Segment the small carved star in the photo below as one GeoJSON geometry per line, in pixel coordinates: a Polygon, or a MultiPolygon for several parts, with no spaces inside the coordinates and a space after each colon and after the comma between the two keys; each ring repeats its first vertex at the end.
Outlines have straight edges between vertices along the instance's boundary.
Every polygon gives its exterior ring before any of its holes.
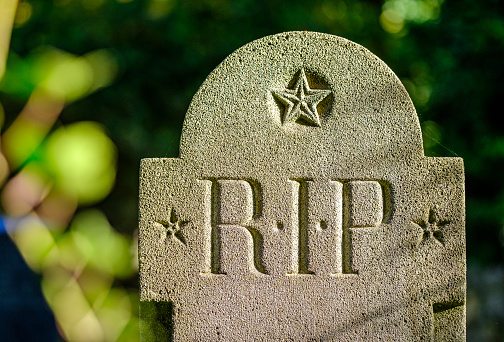
{"type": "Polygon", "coordinates": [[[441,228],[451,222],[444,220],[437,220],[434,211],[430,208],[429,214],[427,220],[423,219],[419,221],[413,223],[420,227],[423,231],[422,240],[421,238],[420,244],[425,242],[429,239],[433,239],[438,243],[444,246],[444,240],[443,233],[441,228]]]}
{"type": "Polygon", "coordinates": [[[178,219],[174,209],[171,209],[171,214],[169,215],[170,219],[167,221],[156,221],[157,223],[162,225],[166,230],[166,237],[169,238],[175,239],[182,243],[182,244],[186,245],[186,241],[184,236],[182,230],[188,223],[187,221],[181,221],[178,219]]]}
{"type": "Polygon", "coordinates": [[[320,126],[320,121],[317,109],[318,104],[328,96],[331,92],[330,90],[320,89],[310,89],[305,73],[304,69],[301,69],[299,76],[295,84],[293,89],[276,89],[271,91],[285,106],[285,111],[283,121],[283,125],[303,119],[311,125],[320,126]]]}

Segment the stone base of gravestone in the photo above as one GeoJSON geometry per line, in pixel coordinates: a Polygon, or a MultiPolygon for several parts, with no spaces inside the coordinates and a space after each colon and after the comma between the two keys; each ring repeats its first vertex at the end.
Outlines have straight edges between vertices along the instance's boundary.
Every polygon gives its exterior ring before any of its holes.
{"type": "Polygon", "coordinates": [[[461,158],[429,158],[424,155],[418,118],[407,92],[392,71],[379,59],[361,46],[339,37],[309,32],[290,32],[267,37],[245,45],[227,58],[210,74],[194,97],[186,116],[181,140],[180,159],[146,159],[142,161],[140,181],[140,288],[143,341],[170,340],[227,341],[385,340],[406,341],[465,341],[465,281],[464,181],[463,164],[461,158]]]}

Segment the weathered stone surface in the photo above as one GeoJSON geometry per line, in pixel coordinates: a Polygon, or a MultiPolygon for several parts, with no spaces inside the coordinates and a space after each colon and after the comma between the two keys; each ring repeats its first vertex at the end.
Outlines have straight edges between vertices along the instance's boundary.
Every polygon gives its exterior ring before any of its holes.
{"type": "Polygon", "coordinates": [[[386,65],[363,47],[339,37],[311,32],[289,32],[263,38],[246,45],[229,56],[210,74],[194,97],[186,116],[181,139],[180,159],[142,159],[140,182],[140,242],[139,246],[142,326],[143,341],[169,339],[180,341],[299,341],[314,340],[357,341],[383,340],[404,341],[465,340],[465,278],[464,183],[463,164],[461,158],[429,158],[424,156],[420,127],[414,107],[402,84],[386,65]]]}

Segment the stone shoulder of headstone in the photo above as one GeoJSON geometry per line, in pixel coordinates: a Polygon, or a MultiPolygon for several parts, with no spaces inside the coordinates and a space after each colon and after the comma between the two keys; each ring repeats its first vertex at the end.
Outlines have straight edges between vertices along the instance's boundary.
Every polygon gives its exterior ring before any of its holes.
{"type": "Polygon", "coordinates": [[[425,157],[417,113],[403,85],[386,64],[360,45],[336,36],[310,32],[287,32],[255,40],[232,53],[208,76],[192,100],[184,122],[178,159],[142,159],[140,182],[140,224],[139,249],[142,340],[209,341],[299,341],[314,340],[465,341],[466,282],[464,176],[462,159],[425,157]]]}

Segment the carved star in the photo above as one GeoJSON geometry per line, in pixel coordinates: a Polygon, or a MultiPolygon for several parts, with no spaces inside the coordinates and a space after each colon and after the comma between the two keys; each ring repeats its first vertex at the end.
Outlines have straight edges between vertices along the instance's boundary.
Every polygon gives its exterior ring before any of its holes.
{"type": "Polygon", "coordinates": [[[177,240],[186,246],[186,241],[184,236],[182,230],[188,223],[187,221],[181,221],[178,219],[174,209],[171,209],[171,214],[168,216],[170,217],[168,221],[161,220],[156,222],[161,225],[166,229],[166,237],[177,240]]]}
{"type": "Polygon", "coordinates": [[[305,73],[304,69],[301,69],[293,89],[275,89],[271,91],[285,106],[285,111],[283,121],[283,125],[303,119],[311,125],[320,126],[320,121],[317,109],[318,104],[328,96],[331,92],[330,90],[320,89],[310,89],[305,73]]]}
{"type": "Polygon", "coordinates": [[[427,219],[423,219],[419,221],[413,223],[420,227],[424,231],[421,239],[420,244],[425,242],[429,239],[432,239],[438,243],[444,246],[444,240],[443,233],[441,228],[451,222],[444,220],[437,220],[434,212],[431,208],[427,219]]]}

